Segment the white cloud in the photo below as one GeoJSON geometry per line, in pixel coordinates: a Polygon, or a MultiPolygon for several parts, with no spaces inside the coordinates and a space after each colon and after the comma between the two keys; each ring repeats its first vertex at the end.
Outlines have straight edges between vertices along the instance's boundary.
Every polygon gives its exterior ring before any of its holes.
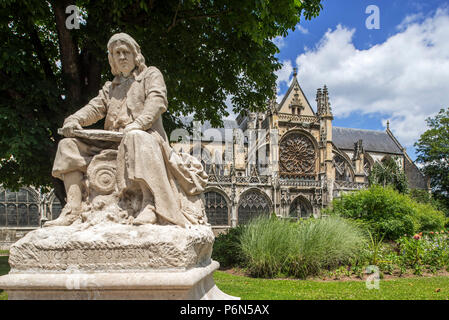
{"type": "MultiPolygon", "coordinates": [[[[432,17],[423,19],[418,15],[407,17],[398,27],[398,33],[393,35],[383,43],[373,46],[366,50],[358,50],[351,41],[356,29],[349,29],[340,25],[334,30],[328,30],[316,47],[298,56],[296,62],[299,68],[299,80],[308,97],[314,97],[317,89],[326,83],[328,87],[334,115],[341,117],[349,116],[353,112],[368,114],[379,113],[385,126],[386,119],[390,119],[390,128],[403,145],[411,146],[426,129],[425,119],[437,113],[439,109],[449,105],[449,16],[448,11],[439,9],[432,17]]],[[[290,80],[288,73],[292,68],[288,61],[284,61],[284,68],[279,71],[279,82],[290,80]]]]}
{"type": "Polygon", "coordinates": [[[419,13],[409,15],[405,17],[401,23],[397,26],[397,29],[401,31],[405,30],[409,25],[413,23],[418,22],[424,18],[424,16],[422,12],[417,12],[419,13]]]}
{"type": "Polygon", "coordinates": [[[297,29],[303,34],[309,34],[309,30],[308,29],[304,27],[299,24],[297,26],[296,24],[296,29],[297,29]]]}
{"type": "Polygon", "coordinates": [[[279,49],[283,48],[285,45],[285,38],[281,36],[278,36],[276,37],[271,40],[278,48],[279,49]]]}
{"type": "MultiPolygon", "coordinates": [[[[282,68],[275,72],[276,76],[277,76],[276,85],[278,93],[279,93],[281,85],[282,84],[286,84],[284,85],[289,86],[293,78],[292,79],[292,75],[293,69],[292,62],[288,60],[284,60],[286,61],[282,61],[282,68]]],[[[277,98],[277,102],[279,103],[282,97],[278,95],[277,98]]]]}

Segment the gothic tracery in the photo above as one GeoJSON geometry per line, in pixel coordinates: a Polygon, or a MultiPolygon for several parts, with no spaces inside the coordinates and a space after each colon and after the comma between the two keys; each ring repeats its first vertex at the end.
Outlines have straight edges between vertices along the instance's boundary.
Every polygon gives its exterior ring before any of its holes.
{"type": "Polygon", "coordinates": [[[316,154],[314,146],[311,140],[303,134],[296,132],[287,134],[282,140],[280,144],[280,174],[283,176],[301,176],[314,175],[315,171],[315,166],[316,154]]]}

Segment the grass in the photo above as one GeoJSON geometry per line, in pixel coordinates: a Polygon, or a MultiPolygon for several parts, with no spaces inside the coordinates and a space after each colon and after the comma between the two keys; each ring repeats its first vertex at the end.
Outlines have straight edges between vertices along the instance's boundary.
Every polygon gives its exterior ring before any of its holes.
{"type": "MultiPolygon", "coordinates": [[[[10,267],[8,263],[8,256],[0,256],[0,276],[8,273],[10,269],[10,267]]],[[[0,289],[0,300],[7,300],[7,293],[0,289]]]]}
{"type": "Polygon", "coordinates": [[[449,277],[420,277],[389,280],[380,280],[379,286],[379,290],[366,288],[365,281],[333,281],[289,280],[261,279],[232,275],[218,270],[214,275],[216,285],[224,292],[229,295],[241,297],[242,300],[449,300],[449,277]]]}
{"type": "Polygon", "coordinates": [[[9,250],[0,250],[0,255],[9,255],[9,250]]]}
{"type": "MultiPolygon", "coordinates": [[[[281,280],[249,278],[249,277],[231,275],[225,272],[217,271],[214,275],[215,282],[219,288],[227,294],[240,297],[243,300],[355,300],[430,300],[449,300],[449,277],[422,277],[408,278],[393,280],[381,280],[379,286],[379,290],[374,289],[370,290],[367,289],[364,281],[348,281],[344,282],[332,281],[326,282],[306,280],[281,280]]],[[[0,276],[9,273],[8,257],[0,257],[0,276]]],[[[0,300],[7,300],[7,294],[0,290],[0,300]]]]}

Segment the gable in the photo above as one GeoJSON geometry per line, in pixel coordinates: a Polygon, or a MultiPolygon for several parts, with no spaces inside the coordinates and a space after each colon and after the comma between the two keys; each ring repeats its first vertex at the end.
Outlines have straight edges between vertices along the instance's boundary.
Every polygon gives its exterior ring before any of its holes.
{"type": "MultiPolygon", "coordinates": [[[[278,107],[278,112],[281,113],[292,114],[292,108],[293,106],[296,110],[299,106],[301,110],[300,115],[315,116],[315,112],[314,112],[305,95],[296,77],[294,77],[292,83],[284,97],[278,107]]],[[[297,114],[297,111],[294,112],[297,114]]]]}

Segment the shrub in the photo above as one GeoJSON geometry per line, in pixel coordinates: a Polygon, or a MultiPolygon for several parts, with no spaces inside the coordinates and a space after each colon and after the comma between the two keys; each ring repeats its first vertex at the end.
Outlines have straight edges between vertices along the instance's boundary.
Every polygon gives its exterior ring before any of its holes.
{"type": "Polygon", "coordinates": [[[410,197],[416,201],[420,203],[430,204],[433,207],[438,210],[443,212],[447,218],[448,216],[449,218],[449,204],[446,200],[445,198],[441,197],[441,195],[437,195],[429,193],[427,190],[417,189],[411,189],[409,193],[410,197]]]}
{"type": "Polygon", "coordinates": [[[446,219],[444,215],[441,211],[436,210],[434,207],[429,204],[416,203],[414,204],[416,212],[416,215],[415,215],[418,226],[417,231],[438,231],[442,229],[445,225],[446,219]]]}
{"type": "Polygon", "coordinates": [[[378,235],[384,235],[386,239],[395,240],[405,234],[412,234],[419,231],[436,230],[444,227],[444,214],[428,204],[421,204],[416,202],[407,195],[401,194],[390,187],[373,186],[368,189],[362,190],[356,192],[345,194],[339,199],[335,199],[332,204],[332,208],[327,212],[334,214],[364,222],[369,229],[378,235]]]}
{"type": "Polygon", "coordinates": [[[239,226],[229,229],[227,233],[224,233],[217,236],[214,243],[212,255],[212,258],[220,263],[220,267],[224,268],[228,268],[237,266],[241,266],[243,263],[243,257],[240,244],[240,237],[246,225],[239,225],[239,226]]]}
{"type": "Polygon", "coordinates": [[[332,268],[348,262],[357,256],[364,241],[362,231],[355,225],[339,217],[330,217],[319,219],[311,219],[294,223],[285,220],[273,219],[257,219],[252,221],[243,232],[241,238],[241,247],[246,260],[246,264],[251,275],[259,277],[273,277],[283,274],[296,277],[304,278],[310,275],[316,274],[323,268],[332,268]]]}

